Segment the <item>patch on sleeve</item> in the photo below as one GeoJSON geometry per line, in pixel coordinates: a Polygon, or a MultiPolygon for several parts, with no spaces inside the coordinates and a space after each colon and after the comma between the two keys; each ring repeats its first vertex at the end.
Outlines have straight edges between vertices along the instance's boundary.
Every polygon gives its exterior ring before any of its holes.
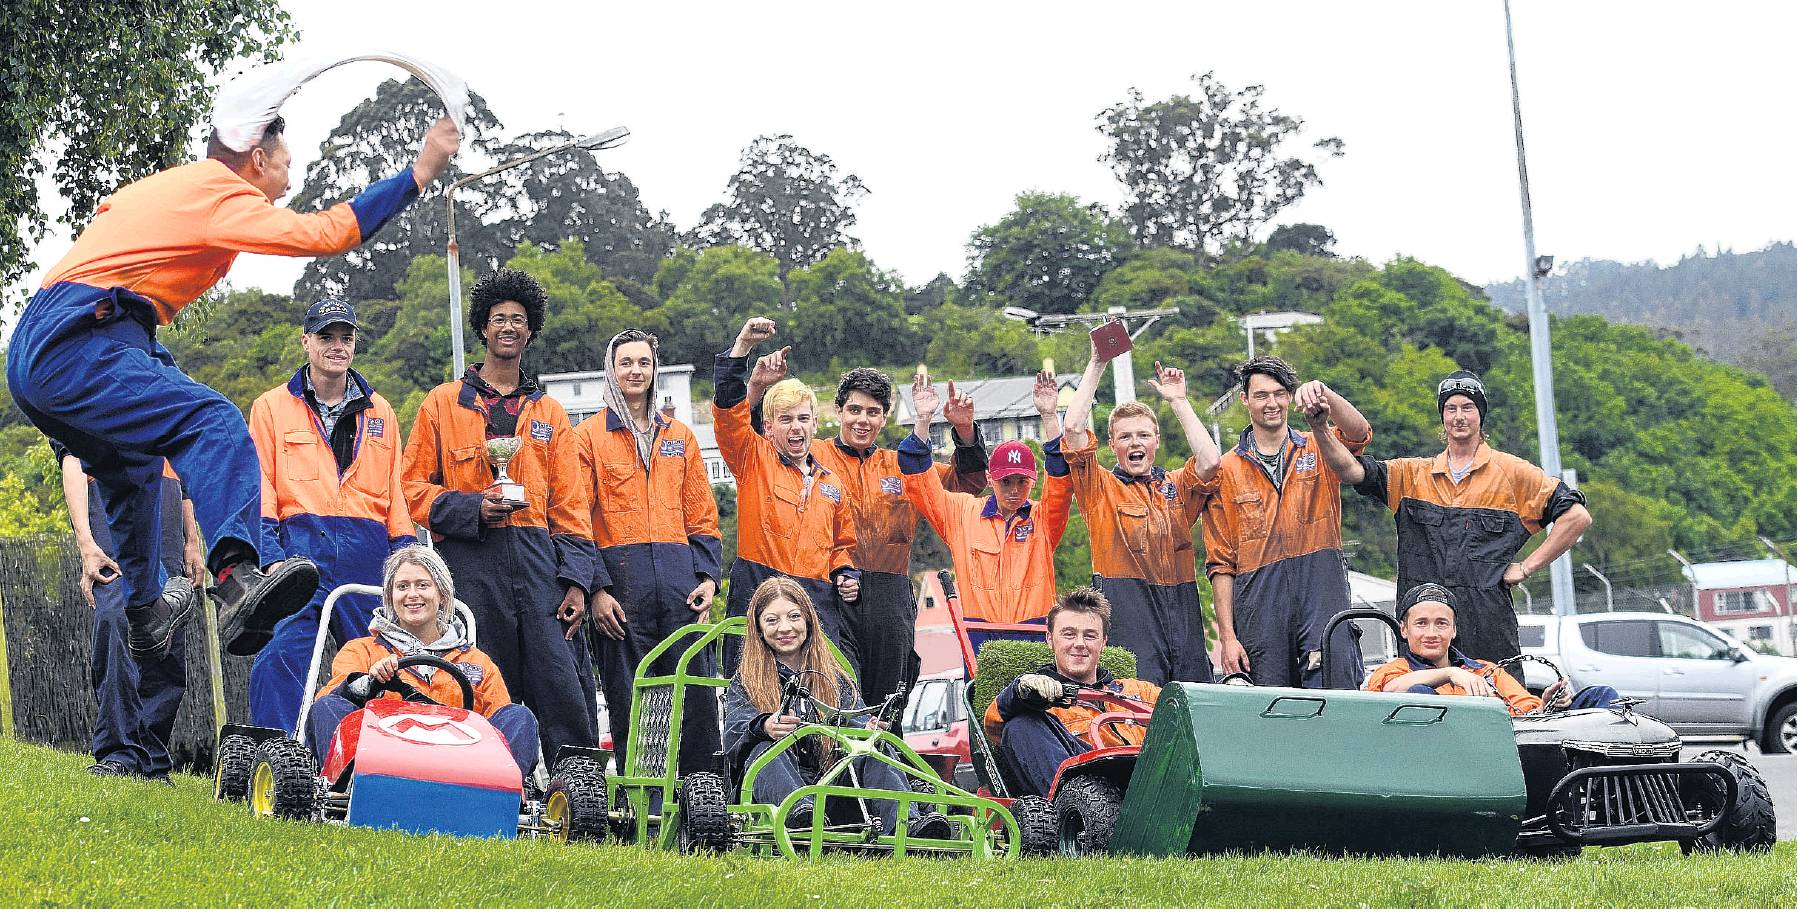
{"type": "Polygon", "coordinates": [[[384,419],[380,418],[367,418],[365,428],[369,436],[379,438],[384,436],[384,419]]]}
{"type": "Polygon", "coordinates": [[[531,422],[530,434],[533,439],[547,443],[550,442],[553,432],[553,428],[549,423],[533,419],[531,422]]]}
{"type": "Polygon", "coordinates": [[[836,503],[840,504],[842,499],[842,494],[840,489],[835,485],[828,483],[820,483],[818,489],[820,494],[836,503]]]}
{"type": "Polygon", "coordinates": [[[456,667],[462,671],[468,679],[471,685],[480,683],[484,677],[484,671],[482,667],[476,664],[459,662],[455,663],[456,667]]]}
{"type": "Polygon", "coordinates": [[[662,457],[680,457],[686,455],[685,439],[667,439],[660,441],[659,452],[662,457]]]}
{"type": "Polygon", "coordinates": [[[897,476],[885,476],[880,479],[880,487],[883,493],[898,496],[903,494],[903,486],[901,478],[897,476]]]}

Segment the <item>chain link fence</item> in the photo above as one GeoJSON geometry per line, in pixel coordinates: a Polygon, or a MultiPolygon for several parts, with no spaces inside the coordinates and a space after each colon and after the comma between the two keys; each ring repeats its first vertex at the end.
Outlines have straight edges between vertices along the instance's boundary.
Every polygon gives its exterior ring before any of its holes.
{"type": "MultiPolygon", "coordinates": [[[[80,562],[72,535],[0,537],[0,598],[16,738],[82,752],[90,747],[96,716],[90,663],[94,617],[79,588],[80,562]]],[[[170,751],[176,768],[209,776],[216,739],[211,682],[210,647],[204,622],[196,615],[185,628],[187,685],[180,707],[170,751]]],[[[224,655],[222,671],[228,721],[247,723],[250,659],[224,655]]]]}

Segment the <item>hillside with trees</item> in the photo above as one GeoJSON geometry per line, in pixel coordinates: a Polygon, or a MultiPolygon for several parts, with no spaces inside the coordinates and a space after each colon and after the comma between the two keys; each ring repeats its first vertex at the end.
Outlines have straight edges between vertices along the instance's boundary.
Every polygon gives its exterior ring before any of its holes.
{"type": "MultiPolygon", "coordinates": [[[[1602,260],[1582,260],[1563,266],[1544,280],[1543,297],[1546,310],[1555,315],[1596,314],[1610,320],[1647,326],[1681,339],[1709,358],[1763,374],[1786,399],[1794,399],[1798,330],[1798,260],[1792,242],[1780,242],[1750,253],[1698,250],[1670,266],[1602,260]]],[[[1519,313],[1525,309],[1525,287],[1522,280],[1488,285],[1485,292],[1500,308],[1519,313]]]]}

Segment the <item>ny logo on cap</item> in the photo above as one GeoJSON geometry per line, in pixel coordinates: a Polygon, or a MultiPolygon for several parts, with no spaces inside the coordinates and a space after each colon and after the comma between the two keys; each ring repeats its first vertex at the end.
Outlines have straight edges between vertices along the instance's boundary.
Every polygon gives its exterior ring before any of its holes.
{"type": "Polygon", "coordinates": [[[1008,455],[1008,462],[1012,464],[1021,464],[1021,450],[1013,449],[1008,455]]]}

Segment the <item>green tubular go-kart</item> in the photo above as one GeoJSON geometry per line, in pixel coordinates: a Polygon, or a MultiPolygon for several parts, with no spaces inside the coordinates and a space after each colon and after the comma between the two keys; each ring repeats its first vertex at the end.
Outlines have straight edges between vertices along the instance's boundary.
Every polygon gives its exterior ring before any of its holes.
{"type": "MultiPolygon", "coordinates": [[[[626,761],[620,774],[608,779],[601,764],[586,756],[565,758],[556,764],[545,803],[544,821],[557,837],[579,840],[613,839],[683,852],[748,850],[754,854],[815,858],[828,850],[852,850],[903,855],[914,853],[1017,857],[1019,826],[1004,805],[949,784],[895,733],[840,725],[804,724],[744,768],[741,782],[731,783],[729,771],[678,774],[681,722],[690,688],[707,688],[708,699],[730,685],[727,678],[688,672],[707,650],[716,650],[724,637],[745,635],[746,619],[734,616],[714,624],[694,623],[677,630],[643,658],[634,679],[626,761]],[[817,734],[835,743],[834,760],[815,783],[796,790],[777,806],[753,801],[755,778],[775,758],[817,734]],[[861,786],[852,764],[863,757],[897,768],[918,791],[905,792],[861,786]],[[909,836],[908,812],[913,805],[938,810],[954,824],[954,838],[930,839],[909,836]],[[899,802],[897,831],[885,835],[866,802],[887,799],[899,802]],[[863,811],[861,822],[832,824],[825,819],[828,804],[852,803],[863,811]],[[654,675],[649,670],[675,648],[681,650],[674,674],[654,675]],[[809,798],[813,811],[809,821],[789,819],[795,807],[809,798]]],[[[869,708],[845,708],[834,715],[849,716],[869,708]]]]}

